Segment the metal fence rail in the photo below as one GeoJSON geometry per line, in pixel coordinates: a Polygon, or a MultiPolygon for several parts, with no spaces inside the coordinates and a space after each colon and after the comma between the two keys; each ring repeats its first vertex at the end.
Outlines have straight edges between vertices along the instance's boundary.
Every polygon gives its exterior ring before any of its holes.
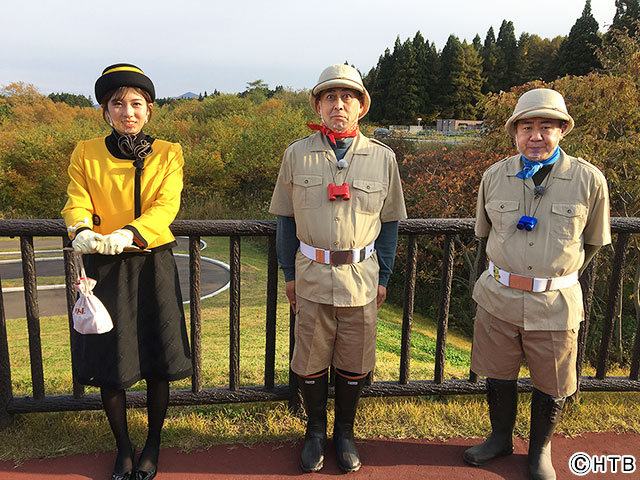
{"type": "MultiPolygon", "coordinates": [[[[276,321],[278,271],[275,247],[275,221],[253,221],[181,220],[173,223],[171,228],[175,236],[189,236],[190,276],[190,317],[193,372],[190,390],[171,390],[170,405],[186,405],[284,400],[295,406],[298,400],[294,373],[290,372],[289,385],[275,385],[276,321]],[[200,259],[199,242],[201,236],[221,236],[230,238],[230,270],[231,280],[229,314],[229,353],[230,363],[228,387],[204,389],[202,378],[202,350],[200,292],[200,259]],[[241,238],[251,236],[269,237],[265,336],[265,357],[264,386],[240,387],[240,286],[241,238]]],[[[446,342],[455,254],[455,235],[473,236],[473,219],[410,219],[400,222],[399,234],[407,236],[407,240],[399,380],[374,382],[365,388],[364,396],[392,396],[477,394],[485,392],[485,386],[472,371],[467,379],[445,379],[446,342]],[[443,252],[436,347],[436,357],[433,380],[410,380],[411,337],[416,283],[418,238],[422,236],[443,236],[443,252]]],[[[6,325],[2,295],[0,295],[0,425],[6,425],[15,413],[102,409],[99,394],[84,394],[84,388],[74,378],[72,395],[45,395],[33,236],[61,237],[61,246],[68,243],[63,220],[0,220],[0,237],[20,237],[32,383],[32,396],[13,397],[6,325]]],[[[612,232],[617,234],[603,333],[598,356],[596,377],[581,376],[594,284],[594,264],[590,265],[581,278],[585,307],[585,320],[582,324],[579,336],[578,366],[579,388],[583,391],[640,391],[640,326],[636,332],[631,364],[628,377],[607,377],[607,371],[617,305],[622,294],[623,273],[630,236],[640,232],[640,218],[611,218],[612,232]]],[[[75,266],[68,251],[64,254],[69,330],[72,326],[71,312],[76,297],[72,285],[76,277],[75,266]]],[[[129,392],[126,399],[130,406],[145,406],[145,392],[129,392]]],[[[530,380],[519,379],[519,391],[531,391],[530,380]]],[[[293,346],[293,317],[290,318],[289,356],[293,346]]],[[[486,265],[484,245],[480,245],[480,265],[486,265]]]]}

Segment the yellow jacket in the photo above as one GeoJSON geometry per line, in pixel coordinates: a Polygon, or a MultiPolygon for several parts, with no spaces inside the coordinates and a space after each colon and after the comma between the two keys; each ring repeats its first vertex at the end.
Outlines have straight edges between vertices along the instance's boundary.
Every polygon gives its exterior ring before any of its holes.
{"type": "Polygon", "coordinates": [[[134,198],[135,168],[132,160],[115,158],[107,149],[104,137],[79,142],[72,155],[69,170],[70,182],[67,188],[68,199],[62,212],[71,240],[79,228],[88,227],[98,233],[107,234],[127,226],[134,232],[134,243],[141,247],[152,248],[162,246],[175,240],[169,228],[178,213],[183,182],[183,155],[180,145],[156,139],[153,143],[153,153],[145,159],[141,182],[141,216],[134,219],[134,198]]]}

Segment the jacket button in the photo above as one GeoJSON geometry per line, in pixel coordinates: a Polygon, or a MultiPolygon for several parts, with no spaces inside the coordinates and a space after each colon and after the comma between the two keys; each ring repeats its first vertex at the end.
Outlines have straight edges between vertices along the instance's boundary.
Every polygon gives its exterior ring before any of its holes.
{"type": "Polygon", "coordinates": [[[308,184],[308,179],[305,179],[304,182],[306,184],[308,184]]]}

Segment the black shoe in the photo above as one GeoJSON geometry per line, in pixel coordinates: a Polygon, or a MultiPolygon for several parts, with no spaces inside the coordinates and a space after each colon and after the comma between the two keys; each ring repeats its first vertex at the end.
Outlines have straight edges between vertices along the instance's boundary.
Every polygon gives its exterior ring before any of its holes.
{"type": "Polygon", "coordinates": [[[135,480],[151,480],[156,477],[157,472],[157,468],[154,468],[150,471],[136,471],[135,476],[135,480]]]}
{"type": "Polygon", "coordinates": [[[512,437],[517,411],[517,380],[499,380],[487,378],[487,394],[492,431],[488,438],[482,443],[466,450],[463,455],[464,462],[474,466],[482,466],[499,457],[513,454],[513,444],[512,437]]]}
{"type": "Polygon", "coordinates": [[[118,473],[113,472],[112,475],[111,480],[133,480],[133,475],[134,475],[133,471],[128,471],[130,472],[118,473]]]}
{"type": "Polygon", "coordinates": [[[305,472],[317,472],[323,467],[324,459],[324,454],[327,436],[326,431],[327,420],[326,415],[326,406],[328,394],[328,370],[319,375],[314,375],[310,378],[299,377],[300,390],[302,391],[307,418],[307,424],[304,444],[300,460],[300,467],[305,472]]]}
{"type": "Polygon", "coordinates": [[[358,450],[355,445],[353,430],[357,406],[359,399],[367,379],[366,377],[354,379],[348,377],[358,377],[361,375],[346,373],[342,374],[339,370],[336,370],[335,383],[335,415],[334,434],[333,439],[336,450],[339,467],[345,472],[353,472],[358,470],[361,466],[361,462],[358,450]]]}
{"type": "Polygon", "coordinates": [[[533,388],[531,404],[531,420],[528,459],[528,467],[531,480],[556,480],[556,474],[551,461],[551,439],[554,431],[560,419],[565,402],[565,397],[553,397],[533,388]]]}

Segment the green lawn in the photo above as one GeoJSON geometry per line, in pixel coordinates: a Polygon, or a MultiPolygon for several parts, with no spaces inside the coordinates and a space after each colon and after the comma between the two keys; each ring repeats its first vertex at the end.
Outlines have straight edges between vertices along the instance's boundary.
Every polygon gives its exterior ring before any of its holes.
{"type": "MultiPolygon", "coordinates": [[[[490,430],[483,396],[456,396],[451,397],[365,398],[358,414],[357,435],[362,437],[411,438],[447,438],[453,436],[475,437],[484,435],[490,430]]],[[[171,407],[163,434],[163,446],[176,446],[186,450],[205,448],[216,443],[244,442],[249,443],[300,438],[304,433],[304,423],[300,417],[291,413],[282,402],[219,406],[171,407]]],[[[0,431],[0,459],[19,459],[114,449],[113,441],[103,412],[71,412],[63,413],[17,415],[13,425],[0,431]]],[[[266,292],[266,241],[255,239],[242,242],[240,377],[241,385],[261,385],[264,381],[265,312],[266,292]]],[[[591,394],[583,393],[580,402],[569,406],[559,430],[569,435],[576,435],[586,431],[640,431],[640,393],[591,394]]],[[[204,387],[224,387],[228,384],[229,364],[228,330],[229,326],[229,292],[202,301],[202,350],[204,387]]],[[[41,318],[41,324],[46,394],[59,394],[72,392],[67,317],[41,318]]],[[[385,303],[379,313],[375,380],[398,380],[402,308],[385,303]]],[[[26,320],[12,318],[7,324],[14,396],[31,395],[31,387],[26,320]]],[[[411,379],[433,379],[436,325],[432,319],[415,314],[413,325],[411,359],[411,379]]],[[[288,384],[289,311],[281,276],[277,315],[276,360],[276,384],[288,384]]],[[[469,372],[471,341],[450,330],[447,336],[447,361],[444,374],[448,378],[464,378],[469,372]]],[[[137,446],[142,446],[146,432],[146,415],[144,410],[130,410],[131,436],[137,446]]],[[[209,246],[201,254],[229,263],[228,238],[205,238],[209,246]]],[[[528,435],[528,395],[521,395],[517,434],[528,435]]],[[[173,388],[189,388],[189,380],[172,383],[173,388]]],[[[614,369],[611,375],[624,375],[623,371],[614,369]]],[[[140,382],[133,389],[144,390],[144,383],[140,382]]],[[[529,376],[524,366],[521,375],[529,376]]]]}

